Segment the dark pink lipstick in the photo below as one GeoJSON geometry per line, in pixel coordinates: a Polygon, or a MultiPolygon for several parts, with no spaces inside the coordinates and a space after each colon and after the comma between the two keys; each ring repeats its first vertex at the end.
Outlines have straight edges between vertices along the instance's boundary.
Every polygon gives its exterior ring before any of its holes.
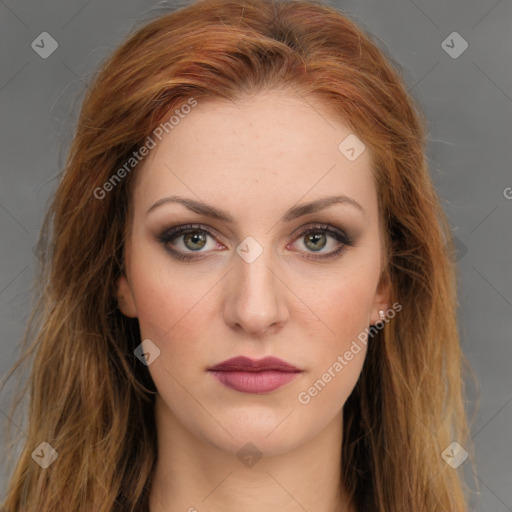
{"type": "Polygon", "coordinates": [[[257,394],[270,392],[280,387],[294,379],[302,370],[280,359],[273,357],[268,357],[258,360],[254,360],[243,356],[239,356],[224,361],[208,369],[221,383],[230,388],[240,392],[251,393],[257,394]]]}

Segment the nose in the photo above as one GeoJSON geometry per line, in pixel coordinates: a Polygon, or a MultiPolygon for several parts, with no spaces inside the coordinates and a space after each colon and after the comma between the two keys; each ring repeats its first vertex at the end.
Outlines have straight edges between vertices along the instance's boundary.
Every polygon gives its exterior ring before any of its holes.
{"type": "Polygon", "coordinates": [[[286,302],[286,293],[288,289],[283,279],[275,269],[276,265],[273,260],[271,250],[265,248],[258,258],[250,263],[246,262],[243,258],[235,256],[234,267],[227,276],[226,296],[224,318],[227,325],[234,329],[242,331],[252,336],[263,337],[282,328],[289,316],[289,312],[286,302]]]}

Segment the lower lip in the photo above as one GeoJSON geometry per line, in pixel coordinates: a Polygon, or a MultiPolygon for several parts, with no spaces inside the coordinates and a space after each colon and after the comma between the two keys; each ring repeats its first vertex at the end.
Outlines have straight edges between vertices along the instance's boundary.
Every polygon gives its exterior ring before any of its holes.
{"type": "Polygon", "coordinates": [[[285,372],[272,370],[257,372],[231,371],[211,371],[213,376],[226,386],[239,392],[259,394],[273,391],[283,386],[295,378],[301,372],[285,372]]]}

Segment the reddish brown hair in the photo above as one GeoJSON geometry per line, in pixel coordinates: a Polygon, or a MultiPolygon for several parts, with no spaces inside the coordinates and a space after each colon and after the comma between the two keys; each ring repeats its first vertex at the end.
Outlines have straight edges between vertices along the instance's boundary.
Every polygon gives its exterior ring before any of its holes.
{"type": "Polygon", "coordinates": [[[461,356],[456,325],[456,279],[450,231],[429,176],[425,158],[425,120],[406,91],[397,66],[353,21],[329,6],[315,1],[211,0],[194,3],[160,17],[139,29],[104,63],[86,95],[62,179],[44,222],[40,240],[41,274],[36,302],[24,340],[24,352],[12,371],[35,352],[30,375],[30,401],[25,443],[9,484],[4,511],[75,512],[92,509],[98,512],[131,512],[147,509],[148,491],[156,455],[156,433],[153,415],[155,386],[132,352],[140,342],[137,320],[124,317],[116,307],[116,280],[123,271],[123,244],[130,211],[130,189],[136,168],[99,200],[93,192],[104,185],[168,114],[192,97],[201,103],[213,99],[240,100],[255,92],[287,87],[321,101],[327,110],[350,127],[370,150],[379,201],[380,220],[386,248],[385,272],[392,285],[392,300],[404,305],[402,311],[370,344],[361,377],[344,407],[343,480],[358,510],[388,512],[465,511],[465,497],[456,471],[446,465],[440,454],[453,440],[464,445],[468,435],[461,387],[461,356]],[[42,471],[31,458],[32,451],[45,440],[60,454],[49,468],[42,471]]]}

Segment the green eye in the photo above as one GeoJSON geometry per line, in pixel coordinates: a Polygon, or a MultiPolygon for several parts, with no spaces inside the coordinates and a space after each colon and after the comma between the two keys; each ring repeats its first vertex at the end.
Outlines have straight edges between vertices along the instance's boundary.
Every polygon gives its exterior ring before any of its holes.
{"type": "MultiPolygon", "coordinates": [[[[207,251],[202,251],[207,245],[209,237],[216,240],[209,230],[199,225],[183,225],[169,229],[157,238],[172,256],[182,261],[191,261],[207,257],[207,251]],[[181,243],[184,249],[176,249],[176,240],[182,239],[181,243]]],[[[316,225],[309,226],[296,236],[295,241],[303,239],[305,250],[299,250],[306,254],[305,258],[310,259],[325,259],[337,256],[348,246],[353,246],[353,243],[343,231],[337,229],[333,229],[328,225],[316,225]],[[319,252],[329,245],[329,240],[333,240],[339,247],[327,252],[319,252]],[[318,256],[313,254],[318,252],[318,256]]]]}

